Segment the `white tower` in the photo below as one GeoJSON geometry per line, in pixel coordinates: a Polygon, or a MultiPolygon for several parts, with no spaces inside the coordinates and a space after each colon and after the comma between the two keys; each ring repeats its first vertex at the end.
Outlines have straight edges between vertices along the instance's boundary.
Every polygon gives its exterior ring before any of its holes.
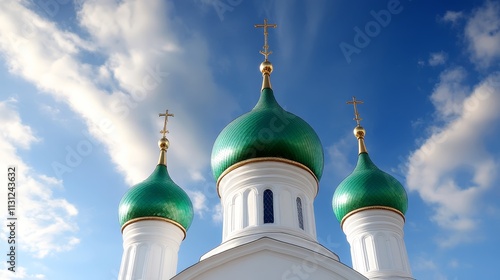
{"type": "Polygon", "coordinates": [[[407,194],[400,182],[390,175],[377,168],[368,155],[364,142],[365,130],[360,125],[360,120],[356,105],[362,103],[354,98],[348,103],[354,105],[356,125],[354,133],[358,140],[359,146],[359,153],[357,165],[353,172],[341,182],[335,192],[333,199],[333,208],[350,245],[353,268],[370,279],[392,280],[401,279],[413,279],[411,272],[403,236],[404,216],[408,206],[407,194]]]}
{"type": "Polygon", "coordinates": [[[167,132],[166,127],[168,117],[174,115],[167,112],[159,115],[165,117],[164,127],[162,131],[163,137],[159,140],[160,154],[159,163],[151,175],[144,181],[131,188],[123,197],[119,206],[119,218],[122,228],[124,249],[119,276],[119,280],[167,280],[176,275],[178,255],[179,248],[193,219],[193,206],[187,194],[177,185],[173,182],[168,173],[166,162],[166,151],[169,145],[169,140],[164,136],[167,132]]]}
{"type": "MultiPolygon", "coordinates": [[[[263,53],[265,59],[260,66],[263,78],[260,100],[251,111],[237,118],[224,128],[215,141],[212,153],[212,167],[223,209],[223,225],[222,244],[202,257],[204,259],[224,251],[263,237],[267,237],[308,248],[319,247],[317,243],[313,203],[318,191],[318,181],[323,171],[323,151],[321,143],[317,135],[310,125],[297,116],[284,110],[275,99],[270,80],[270,75],[274,67],[268,59],[269,52],[267,42],[268,28],[277,25],[265,23],[254,27],[264,27],[265,43],[263,53]]],[[[332,258],[338,258],[328,250],[332,258]]]]}

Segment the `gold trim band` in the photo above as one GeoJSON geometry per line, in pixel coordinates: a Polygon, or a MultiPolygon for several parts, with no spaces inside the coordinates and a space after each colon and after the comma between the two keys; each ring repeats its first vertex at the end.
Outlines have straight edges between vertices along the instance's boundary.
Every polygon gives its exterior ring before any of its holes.
{"type": "Polygon", "coordinates": [[[346,219],[356,213],[367,210],[376,209],[388,210],[396,213],[400,215],[403,219],[403,221],[405,221],[405,217],[403,213],[398,210],[391,207],[383,206],[366,206],[368,207],[363,207],[352,211],[345,215],[341,221],[341,228],[343,228],[343,225],[346,219]]]}
{"type": "MultiPolygon", "coordinates": [[[[219,184],[223,177],[229,173],[237,168],[247,164],[255,162],[270,161],[281,162],[290,164],[301,168],[305,170],[311,174],[314,178],[316,182],[318,190],[319,188],[319,182],[314,172],[306,166],[298,162],[291,160],[283,158],[271,157],[260,157],[258,158],[253,158],[242,161],[241,161],[230,166],[220,175],[217,181],[216,186],[218,196],[221,197],[219,190],[219,184]]],[[[315,194],[317,195],[319,191],[315,194]]]]}
{"type": "Polygon", "coordinates": [[[139,221],[152,220],[162,221],[173,224],[174,225],[178,227],[183,231],[184,235],[183,241],[186,238],[187,232],[185,228],[179,223],[173,220],[167,218],[159,217],[141,217],[139,218],[135,218],[128,221],[122,226],[121,230],[122,234],[126,226],[139,221]]]}

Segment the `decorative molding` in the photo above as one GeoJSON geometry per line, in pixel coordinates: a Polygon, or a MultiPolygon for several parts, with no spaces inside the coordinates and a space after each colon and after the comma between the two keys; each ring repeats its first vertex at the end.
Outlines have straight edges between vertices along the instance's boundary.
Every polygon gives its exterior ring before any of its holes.
{"type": "Polygon", "coordinates": [[[136,222],[150,220],[161,221],[169,223],[174,225],[178,227],[183,231],[184,235],[183,240],[185,239],[187,232],[185,228],[180,224],[177,222],[170,219],[165,218],[161,217],[156,217],[152,216],[150,217],[143,217],[132,219],[128,221],[122,226],[121,230],[122,234],[126,226],[127,226],[136,222]]]}
{"type": "Polygon", "coordinates": [[[219,189],[219,185],[221,181],[224,177],[226,175],[235,169],[250,163],[261,162],[271,162],[273,161],[278,162],[282,162],[296,166],[301,168],[305,170],[311,174],[314,178],[316,181],[317,186],[319,186],[319,182],[316,176],[312,171],[311,169],[301,163],[291,160],[283,158],[271,157],[261,157],[259,158],[254,158],[242,161],[232,165],[227,168],[219,177],[216,183],[217,194],[221,197],[219,189]]]}

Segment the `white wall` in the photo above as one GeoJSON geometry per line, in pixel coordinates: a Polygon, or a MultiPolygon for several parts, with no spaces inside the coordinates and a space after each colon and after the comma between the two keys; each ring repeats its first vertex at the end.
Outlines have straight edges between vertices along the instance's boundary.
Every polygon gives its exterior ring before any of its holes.
{"type": "MultiPolygon", "coordinates": [[[[315,177],[308,168],[300,164],[289,161],[270,158],[265,160],[260,159],[246,162],[224,175],[219,182],[218,188],[223,208],[223,221],[222,244],[201,257],[202,260],[213,255],[254,240],[267,236],[305,247],[316,246],[317,242],[314,214],[314,200],[318,190],[318,183],[315,177]],[[273,191],[274,223],[264,223],[264,206],[263,197],[266,190],[273,191]],[[296,200],[298,196],[301,200],[304,229],[300,228],[296,200]]],[[[330,251],[324,253],[336,258],[330,251]]]]}
{"type": "Polygon", "coordinates": [[[124,249],[120,271],[118,280],[165,280],[170,279],[176,274],[178,257],[178,252],[180,244],[184,238],[184,232],[178,226],[163,220],[141,220],[126,226],[123,231],[123,247],[124,249]]]}
{"type": "Polygon", "coordinates": [[[190,280],[257,280],[294,280],[315,279],[320,280],[324,279],[333,280],[366,280],[366,278],[351,268],[344,265],[337,260],[322,254],[319,243],[316,247],[306,248],[266,237],[229,249],[205,259],[191,267],[183,271],[171,280],[189,279],[190,280]]]}
{"type": "Polygon", "coordinates": [[[316,240],[316,235],[313,202],[318,190],[318,185],[314,176],[303,167],[280,161],[257,161],[250,162],[235,169],[224,176],[219,184],[219,191],[224,214],[223,223],[223,232],[222,241],[240,237],[246,234],[251,234],[261,231],[268,231],[275,227],[288,230],[291,234],[306,235],[312,240],[316,240]],[[263,194],[266,189],[273,191],[274,219],[274,224],[265,224],[263,217],[263,194]],[[298,220],[297,197],[301,198],[304,224],[304,229],[300,229],[298,220]]]}
{"type": "Polygon", "coordinates": [[[387,280],[406,279],[413,279],[411,273],[408,257],[403,237],[404,219],[401,214],[391,210],[381,209],[370,209],[355,213],[347,217],[343,224],[343,230],[351,247],[351,253],[353,268],[361,273],[370,279],[383,279],[387,280]]]}

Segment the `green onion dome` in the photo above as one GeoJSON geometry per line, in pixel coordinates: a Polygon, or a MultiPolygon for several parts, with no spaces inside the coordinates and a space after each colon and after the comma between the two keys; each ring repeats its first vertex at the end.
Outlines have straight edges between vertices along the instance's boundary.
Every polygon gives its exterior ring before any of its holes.
{"type": "Polygon", "coordinates": [[[165,137],[159,142],[162,149],[160,156],[160,162],[156,167],[152,174],[145,180],[129,189],[122,198],[119,205],[119,221],[122,229],[128,224],[136,220],[149,219],[154,219],[165,220],[179,226],[185,233],[191,225],[193,218],[193,208],[191,200],[184,190],[175,183],[170,177],[167,169],[165,153],[168,146],[168,141],[165,137]]]}
{"type": "Polygon", "coordinates": [[[371,160],[367,153],[360,153],[358,160],[357,165],[353,172],[340,183],[335,192],[333,198],[333,209],[337,219],[341,222],[344,217],[353,211],[367,207],[387,207],[397,210],[405,215],[408,205],[408,201],[406,191],[399,181],[390,175],[378,168],[371,160]]]}
{"type": "Polygon", "coordinates": [[[263,88],[257,104],[251,111],[237,118],[224,128],[215,141],[212,152],[211,163],[214,177],[218,181],[225,170],[238,163],[250,159],[268,157],[280,158],[293,161],[301,164],[308,168],[319,180],[322,174],[324,157],[322,145],[318,136],[309,124],[299,117],[283,109],[276,100],[268,79],[269,75],[264,72],[264,79],[263,88]]]}
{"type": "Polygon", "coordinates": [[[408,207],[408,201],[407,194],[401,183],[392,176],[378,168],[371,160],[364,145],[364,129],[359,126],[355,129],[355,133],[359,141],[360,151],[357,164],[353,172],[342,181],[335,191],[332,202],[333,209],[337,219],[342,223],[344,218],[350,214],[364,208],[383,208],[396,210],[404,215],[408,207]]]}

